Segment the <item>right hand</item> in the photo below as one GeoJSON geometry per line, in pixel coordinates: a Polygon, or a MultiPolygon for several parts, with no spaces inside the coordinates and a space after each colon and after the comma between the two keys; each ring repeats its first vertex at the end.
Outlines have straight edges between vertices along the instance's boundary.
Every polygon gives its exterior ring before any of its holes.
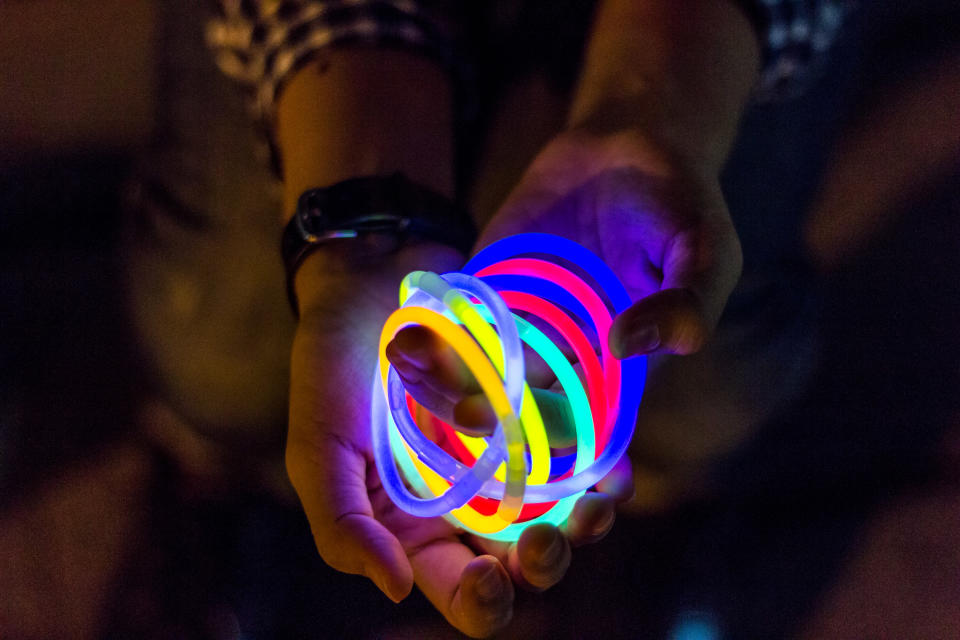
{"type": "Polygon", "coordinates": [[[418,268],[442,272],[460,268],[464,256],[439,245],[423,244],[406,247],[368,267],[352,263],[350,245],[316,252],[303,264],[296,280],[301,312],[292,352],[289,432],[285,457],[288,473],[306,512],[319,553],[330,566],[342,572],[366,575],[394,602],[405,598],[415,583],[450,623],[468,635],[485,636],[505,626],[512,614],[514,583],[537,590],[549,588],[563,576],[571,558],[570,545],[602,538],[613,523],[613,502],[603,495],[579,501],[563,532],[549,525],[530,526],[515,544],[493,543],[464,535],[441,518],[416,518],[397,508],[383,490],[374,464],[370,440],[370,392],[375,369],[380,329],[397,303],[397,289],[403,275],[418,268]]]}

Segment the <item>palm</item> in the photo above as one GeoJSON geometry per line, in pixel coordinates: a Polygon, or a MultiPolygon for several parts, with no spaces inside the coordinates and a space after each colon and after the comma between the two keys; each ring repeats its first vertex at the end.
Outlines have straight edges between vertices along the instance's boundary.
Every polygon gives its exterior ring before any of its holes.
{"type": "MultiPolygon", "coordinates": [[[[391,599],[401,600],[409,591],[414,581],[450,622],[468,634],[485,635],[505,624],[513,607],[513,581],[535,588],[546,588],[561,578],[570,560],[570,546],[561,533],[547,524],[529,527],[516,545],[470,540],[471,545],[493,555],[478,556],[445,520],[415,518],[396,508],[382,487],[373,461],[370,433],[370,394],[376,363],[380,329],[396,304],[397,288],[403,275],[415,269],[454,270],[462,263],[464,257],[440,246],[410,246],[371,269],[318,256],[310,268],[323,275],[309,283],[310,300],[300,300],[303,312],[293,346],[287,468],[310,522],[318,548],[325,561],[337,570],[369,576],[391,599]]],[[[565,531],[571,542],[580,543],[603,537],[612,522],[612,501],[598,495],[579,502],[565,531]]]]}
{"type": "MultiPolygon", "coordinates": [[[[387,317],[396,306],[396,287],[404,274],[390,270],[390,275],[373,281],[356,279],[351,285],[366,287],[338,301],[337,305],[300,323],[294,349],[293,391],[291,398],[291,414],[305,419],[292,419],[290,424],[306,426],[305,439],[318,449],[330,447],[351,452],[363,460],[363,480],[369,496],[370,514],[395,534],[406,552],[439,535],[454,535],[454,530],[441,519],[412,518],[395,508],[381,487],[374,465],[369,431],[371,386],[375,369],[380,331],[387,317]]],[[[341,513],[332,514],[336,519],[351,511],[345,508],[341,513]]],[[[324,465],[333,474],[338,465],[324,465]]],[[[331,476],[327,481],[333,487],[337,479],[331,476]]]]}
{"type": "Polygon", "coordinates": [[[423,590],[454,623],[469,632],[469,621],[457,620],[451,609],[454,594],[442,591],[456,589],[462,569],[475,555],[461,545],[447,561],[437,555],[450,555],[449,545],[457,544],[455,530],[443,520],[414,518],[395,508],[380,485],[373,461],[369,431],[371,382],[375,369],[380,328],[396,305],[397,287],[403,275],[414,268],[453,269],[463,261],[459,254],[433,246],[409,247],[369,270],[322,254],[312,259],[321,277],[310,285],[314,302],[300,300],[303,312],[293,346],[291,368],[290,426],[287,447],[287,468],[311,524],[319,552],[331,566],[344,572],[365,574],[396,601],[407,595],[415,576],[423,590]],[[426,561],[446,567],[445,583],[420,579],[426,561]]]}

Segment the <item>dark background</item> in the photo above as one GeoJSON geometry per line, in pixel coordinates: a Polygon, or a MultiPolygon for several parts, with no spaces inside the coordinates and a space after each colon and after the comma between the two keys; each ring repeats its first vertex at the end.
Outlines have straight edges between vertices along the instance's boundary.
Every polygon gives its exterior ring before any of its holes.
{"type": "MultiPolygon", "coordinates": [[[[960,624],[960,249],[960,156],[877,215],[875,228],[864,228],[865,241],[818,270],[801,233],[837,140],[869,119],[877,106],[912,87],[923,70],[958,57],[960,14],[947,3],[885,3],[860,7],[824,76],[804,98],[785,106],[752,109],[724,180],[750,269],[761,269],[784,251],[798,258],[789,276],[815,293],[822,354],[807,389],[736,450],[709,462],[707,487],[664,509],[637,512],[621,520],[605,543],[577,552],[568,578],[548,595],[522,595],[506,637],[955,637],[960,624]],[[758,180],[766,183],[765,202],[744,196],[758,180]],[[759,219],[751,212],[781,211],[776,220],[759,219]]],[[[151,57],[155,8],[152,2],[17,0],[0,6],[0,532],[0,636],[15,638],[78,637],[426,637],[453,635],[419,595],[395,607],[362,579],[333,573],[316,557],[304,519],[294,504],[188,434],[164,405],[130,324],[119,248],[125,184],[151,135],[158,84],[151,57]]],[[[960,117],[952,130],[933,133],[956,139],[960,117]]],[[[750,314],[747,303],[730,312],[750,314]]]]}

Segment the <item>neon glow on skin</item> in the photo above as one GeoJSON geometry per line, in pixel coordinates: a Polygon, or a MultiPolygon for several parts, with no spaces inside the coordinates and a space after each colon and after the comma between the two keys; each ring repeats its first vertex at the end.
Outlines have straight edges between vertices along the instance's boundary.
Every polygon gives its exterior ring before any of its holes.
{"type": "Polygon", "coordinates": [[[443,516],[456,526],[483,537],[513,542],[531,524],[545,522],[559,525],[566,521],[578,497],[604,477],[624,454],[632,435],[646,374],[646,357],[618,361],[608,352],[607,339],[613,317],[630,305],[630,298],[612,271],[594,254],[572,241],[546,234],[523,234],[503,239],[480,252],[458,273],[412,272],[400,287],[400,308],[389,317],[381,333],[378,368],[373,380],[371,422],[375,461],[386,492],[401,509],[421,517],[443,516]],[[479,439],[456,432],[437,418],[428,416],[447,438],[446,448],[424,436],[414,417],[426,413],[411,398],[386,357],[386,346],[401,329],[414,324],[430,328],[455,350],[478,381],[498,420],[493,435],[479,439]],[[570,403],[577,438],[573,465],[551,456],[549,439],[538,407],[525,379],[523,343],[539,354],[554,372],[570,403]],[[587,388],[557,345],[514,311],[536,316],[560,335],[580,362],[587,388]],[[582,327],[592,328],[600,347],[599,357],[582,327]],[[562,265],[561,261],[586,275],[595,285],[562,265]]]}

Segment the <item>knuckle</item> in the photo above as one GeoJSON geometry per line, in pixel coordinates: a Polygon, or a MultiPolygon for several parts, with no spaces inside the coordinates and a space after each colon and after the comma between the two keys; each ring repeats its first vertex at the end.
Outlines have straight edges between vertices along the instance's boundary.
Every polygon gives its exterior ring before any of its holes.
{"type": "Polygon", "coordinates": [[[672,330],[667,340],[668,345],[673,352],[682,355],[686,355],[698,352],[705,344],[710,336],[712,328],[706,317],[706,313],[702,303],[693,292],[687,289],[678,289],[676,294],[678,297],[672,330]]]}

